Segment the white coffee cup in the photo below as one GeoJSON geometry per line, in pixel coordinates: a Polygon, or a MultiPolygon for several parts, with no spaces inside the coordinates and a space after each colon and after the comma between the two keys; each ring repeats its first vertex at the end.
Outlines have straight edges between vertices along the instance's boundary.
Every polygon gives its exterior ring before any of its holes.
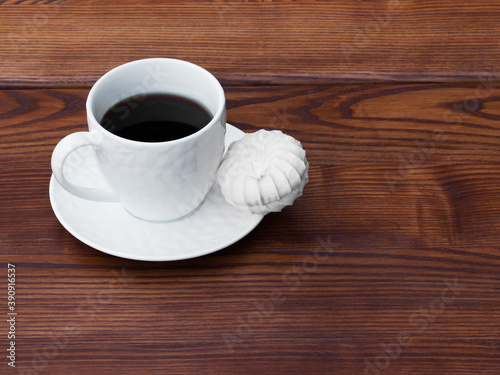
{"type": "Polygon", "coordinates": [[[70,134],[59,142],[52,155],[52,171],[60,185],[75,196],[89,200],[105,202],[119,202],[130,213],[139,218],[152,221],[166,221],[178,219],[190,214],[202,203],[213,183],[224,152],[224,139],[226,127],[226,115],[224,91],[215,77],[203,68],[185,61],[163,58],[154,58],[135,61],[120,66],[108,72],[97,81],[90,91],[86,104],[89,131],[70,134]],[[100,122],[107,111],[116,104],[128,98],[140,95],[157,93],[179,95],[193,100],[203,105],[214,116],[208,124],[191,135],[171,141],[159,142],[143,142],[126,139],[116,135],[105,129],[100,122]],[[64,169],[70,167],[79,168],[68,161],[68,157],[76,150],[86,146],[92,146],[99,169],[109,188],[90,188],[77,185],[66,179],[64,169]]]}

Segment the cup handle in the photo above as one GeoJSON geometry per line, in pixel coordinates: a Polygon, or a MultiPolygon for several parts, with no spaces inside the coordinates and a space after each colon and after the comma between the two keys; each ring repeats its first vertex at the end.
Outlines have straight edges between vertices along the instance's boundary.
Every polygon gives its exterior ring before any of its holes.
{"type": "Polygon", "coordinates": [[[53,152],[51,160],[51,165],[53,173],[56,179],[62,187],[75,196],[88,200],[104,202],[118,202],[119,200],[117,196],[110,190],[106,188],[90,188],[76,185],[68,181],[65,176],[63,171],[63,167],[67,159],[71,153],[81,147],[90,146],[96,147],[93,141],[92,143],[94,133],[88,132],[77,132],[68,135],[58,143],[53,152]]]}

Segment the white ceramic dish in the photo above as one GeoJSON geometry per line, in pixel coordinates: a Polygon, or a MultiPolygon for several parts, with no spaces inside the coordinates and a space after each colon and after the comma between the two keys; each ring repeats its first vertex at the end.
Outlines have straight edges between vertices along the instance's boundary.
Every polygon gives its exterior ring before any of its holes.
{"type": "MultiPolygon", "coordinates": [[[[254,229],[262,221],[263,215],[248,214],[240,212],[226,202],[216,181],[204,201],[194,213],[183,219],[172,222],[150,222],[138,219],[128,213],[119,203],[99,202],[91,201],[75,197],[60,186],[53,175],[50,182],[50,199],[53,210],[60,223],[75,237],[86,244],[105,253],[124,258],[147,261],[169,261],[193,258],[211,253],[229,246],[242,238],[254,229]]],[[[71,168],[66,171],[67,177],[75,183],[95,187],[105,186],[93,157],[85,157],[78,169],[78,175],[71,175],[71,168]]],[[[239,139],[245,134],[240,130],[228,124],[225,139],[225,149],[234,141],[239,139]]]]}

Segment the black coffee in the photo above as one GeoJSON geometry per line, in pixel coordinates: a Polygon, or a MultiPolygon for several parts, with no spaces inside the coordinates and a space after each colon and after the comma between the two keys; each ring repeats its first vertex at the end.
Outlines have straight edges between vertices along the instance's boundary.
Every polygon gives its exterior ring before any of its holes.
{"type": "Polygon", "coordinates": [[[108,110],[101,121],[103,127],[118,136],[131,140],[146,142],[160,142],[169,141],[189,136],[207,125],[212,119],[212,114],[205,108],[193,100],[180,96],[168,94],[146,94],[129,98],[120,102],[108,110]]]}

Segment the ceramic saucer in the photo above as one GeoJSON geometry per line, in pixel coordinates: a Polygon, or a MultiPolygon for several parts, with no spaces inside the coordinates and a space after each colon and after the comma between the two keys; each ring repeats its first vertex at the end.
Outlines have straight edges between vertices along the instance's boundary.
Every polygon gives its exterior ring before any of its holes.
{"type": "MultiPolygon", "coordinates": [[[[75,237],[93,248],[112,255],[130,259],[149,261],[169,261],[193,258],[211,253],[229,246],[242,238],[254,229],[262,219],[263,215],[246,214],[238,211],[226,202],[221,192],[219,185],[216,181],[203,203],[191,216],[178,221],[161,223],[144,221],[136,218],[125,211],[119,203],[107,203],[84,200],[72,195],[60,186],[53,175],[50,182],[50,199],[53,210],[60,223],[75,237]]],[[[104,184],[94,159],[89,152],[80,151],[81,161],[77,168],[69,168],[65,171],[66,177],[76,183],[97,187],[104,184]],[[73,172],[77,169],[78,173],[73,172]]],[[[231,125],[227,124],[225,143],[226,150],[232,142],[241,138],[245,133],[231,125]]]]}

